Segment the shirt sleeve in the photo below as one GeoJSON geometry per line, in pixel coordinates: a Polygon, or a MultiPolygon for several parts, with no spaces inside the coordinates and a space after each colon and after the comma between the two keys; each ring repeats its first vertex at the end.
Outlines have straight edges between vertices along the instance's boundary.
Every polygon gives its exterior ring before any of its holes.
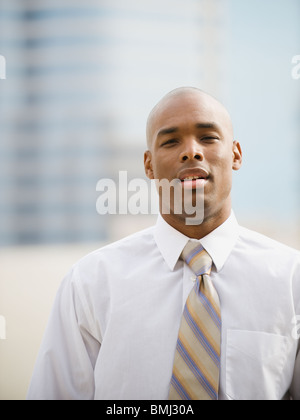
{"type": "Polygon", "coordinates": [[[65,278],[57,294],[37,359],[27,395],[27,400],[89,400],[94,398],[94,368],[100,348],[100,343],[92,334],[88,318],[87,309],[84,304],[84,298],[76,281],[74,269],[70,274],[65,278]]]}
{"type": "Polygon", "coordinates": [[[291,395],[294,400],[300,400],[300,347],[299,349],[300,346],[298,346],[298,354],[296,360],[294,375],[294,376],[291,389],[291,395]]]}
{"type": "Polygon", "coordinates": [[[295,330],[293,335],[294,339],[298,339],[298,351],[295,364],[294,375],[290,391],[291,397],[295,400],[300,400],[300,258],[299,256],[297,267],[295,273],[293,287],[294,298],[295,312],[296,313],[295,318],[293,322],[295,330]]]}

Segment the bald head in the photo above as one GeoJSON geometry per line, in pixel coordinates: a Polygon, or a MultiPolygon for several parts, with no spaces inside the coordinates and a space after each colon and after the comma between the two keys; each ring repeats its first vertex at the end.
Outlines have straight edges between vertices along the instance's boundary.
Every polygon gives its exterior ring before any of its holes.
{"type": "Polygon", "coordinates": [[[164,124],[164,118],[169,118],[171,114],[181,113],[185,103],[194,103],[198,110],[203,111],[203,117],[208,119],[208,114],[211,114],[210,118],[218,119],[218,123],[222,125],[227,130],[229,137],[233,138],[233,129],[230,115],[224,106],[216,99],[212,96],[197,88],[193,87],[182,87],[174,90],[165,95],[152,110],[149,115],[147,122],[147,128],[146,132],[147,136],[147,145],[149,150],[151,150],[155,136],[157,127],[164,124]]]}

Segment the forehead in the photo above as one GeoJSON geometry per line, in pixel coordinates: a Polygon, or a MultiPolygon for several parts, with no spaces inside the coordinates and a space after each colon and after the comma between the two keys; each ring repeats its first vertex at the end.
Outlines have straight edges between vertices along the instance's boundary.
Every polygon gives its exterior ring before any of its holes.
{"type": "Polygon", "coordinates": [[[159,105],[154,114],[151,123],[152,133],[155,139],[158,133],[162,130],[175,127],[179,129],[184,129],[192,126],[197,128],[200,125],[214,125],[224,129],[228,128],[228,119],[230,122],[230,118],[224,107],[217,101],[208,95],[197,92],[191,92],[187,93],[184,93],[165,98],[159,105]]]}

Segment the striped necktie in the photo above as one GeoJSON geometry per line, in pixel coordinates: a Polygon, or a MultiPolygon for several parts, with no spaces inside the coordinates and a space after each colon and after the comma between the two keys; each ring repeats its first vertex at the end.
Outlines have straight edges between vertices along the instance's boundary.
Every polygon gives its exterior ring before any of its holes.
{"type": "Polygon", "coordinates": [[[218,296],[209,276],[211,271],[212,264],[212,260],[209,255],[199,243],[189,241],[185,247],[181,255],[182,259],[188,264],[197,276],[197,282],[188,297],[184,310],[179,331],[175,355],[169,398],[171,400],[218,400],[219,378],[221,337],[221,324],[220,305],[218,296]]]}

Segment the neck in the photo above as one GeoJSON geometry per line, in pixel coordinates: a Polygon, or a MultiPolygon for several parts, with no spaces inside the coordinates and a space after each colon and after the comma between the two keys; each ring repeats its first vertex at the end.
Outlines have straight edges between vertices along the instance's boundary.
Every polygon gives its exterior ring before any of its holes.
{"type": "Polygon", "coordinates": [[[217,213],[211,214],[205,214],[204,219],[202,223],[198,225],[186,225],[186,219],[175,214],[162,215],[163,219],[172,227],[186,236],[198,240],[206,236],[217,228],[225,222],[229,217],[231,213],[231,206],[227,209],[223,209],[217,213]]]}

